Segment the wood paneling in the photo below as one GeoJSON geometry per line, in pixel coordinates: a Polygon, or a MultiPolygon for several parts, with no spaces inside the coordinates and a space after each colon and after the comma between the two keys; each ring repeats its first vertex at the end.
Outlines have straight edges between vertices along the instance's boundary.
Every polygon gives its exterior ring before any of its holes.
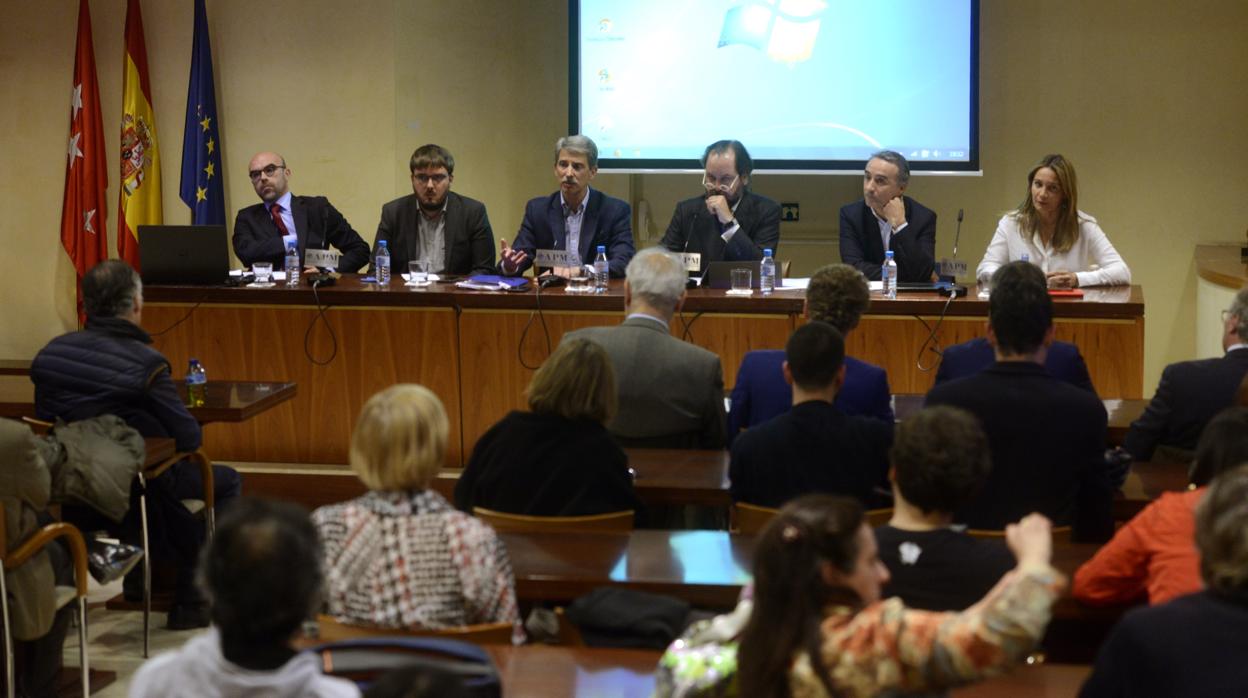
{"type": "Polygon", "coordinates": [[[350,436],[359,410],[369,396],[397,382],[423,383],[441,397],[450,417],[451,429],[447,463],[459,464],[459,375],[455,313],[451,308],[329,308],[323,316],[329,327],[318,319],[316,308],[291,306],[205,305],[197,307],[151,303],[144,306],[144,327],[150,331],[170,330],[154,338],[156,347],[170,359],[176,377],[181,376],[190,357],[199,358],[210,378],[287,381],[299,384],[296,398],[241,424],[213,424],[205,427],[205,448],[215,459],[311,463],[347,463],[350,436]]]}

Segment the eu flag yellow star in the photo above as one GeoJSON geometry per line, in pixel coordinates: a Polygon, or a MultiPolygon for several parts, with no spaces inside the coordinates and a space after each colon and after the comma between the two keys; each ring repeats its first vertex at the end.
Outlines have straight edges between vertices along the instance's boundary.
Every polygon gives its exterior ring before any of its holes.
{"type": "Polygon", "coordinates": [[[206,189],[201,187],[196,187],[196,198],[197,202],[206,200],[206,189]]]}
{"type": "Polygon", "coordinates": [[[213,139],[209,138],[205,143],[209,154],[213,153],[215,149],[215,143],[213,139]]]}
{"type": "Polygon", "coordinates": [[[199,122],[205,132],[209,131],[211,118],[206,116],[202,121],[199,122]]]}
{"type": "Polygon", "coordinates": [[[207,176],[210,180],[215,174],[215,163],[210,161],[204,169],[207,176]]]}

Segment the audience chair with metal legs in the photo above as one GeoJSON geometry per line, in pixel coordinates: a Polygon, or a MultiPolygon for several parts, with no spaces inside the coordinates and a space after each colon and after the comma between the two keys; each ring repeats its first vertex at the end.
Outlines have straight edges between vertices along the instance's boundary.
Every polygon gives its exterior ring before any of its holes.
{"type": "MultiPolygon", "coordinates": [[[[186,458],[194,460],[200,468],[204,494],[203,500],[190,499],[182,500],[182,504],[193,514],[204,512],[208,538],[212,538],[215,528],[215,516],[214,481],[211,461],[201,449],[194,452],[180,452],[153,466],[141,468],[138,473],[141,488],[140,501],[141,542],[143,552],[143,658],[149,658],[151,602],[151,567],[146,494],[147,482],[160,476],[175,464],[186,458]]],[[[37,435],[47,435],[52,429],[54,423],[29,417],[22,417],[37,435]]]]}
{"type": "Polygon", "coordinates": [[[4,509],[0,504],[0,594],[0,613],[3,617],[4,649],[5,653],[5,676],[8,698],[14,698],[16,680],[14,662],[14,649],[7,592],[7,581],[3,572],[15,569],[27,562],[37,553],[58,538],[64,538],[68,545],[73,564],[75,586],[55,588],[57,610],[73,600],[77,599],[82,693],[85,698],[90,695],[87,641],[86,601],[88,589],[87,574],[87,555],[85,542],[80,531],[71,524],[60,522],[45,525],[11,551],[7,550],[4,509]]]}
{"type": "Polygon", "coordinates": [[[184,459],[191,459],[200,467],[203,490],[203,500],[192,499],[182,500],[182,505],[193,514],[204,513],[208,539],[213,536],[215,529],[215,512],[214,481],[211,461],[201,449],[193,452],[183,452],[177,453],[156,465],[141,469],[138,474],[141,491],[140,500],[141,541],[144,554],[143,563],[143,658],[149,658],[152,585],[152,576],[147,508],[147,482],[159,477],[174,465],[184,459]]]}

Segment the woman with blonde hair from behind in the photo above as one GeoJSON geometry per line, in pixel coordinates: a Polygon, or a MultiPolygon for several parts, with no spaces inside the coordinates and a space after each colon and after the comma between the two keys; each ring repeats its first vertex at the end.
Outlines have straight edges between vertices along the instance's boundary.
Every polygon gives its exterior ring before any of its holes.
{"type": "Polygon", "coordinates": [[[478,440],[454,493],[457,507],[469,512],[475,506],[511,513],[542,516],[575,516],[639,509],[625,454],[604,426],[616,412],[617,388],[611,361],[604,347],[585,339],[565,339],[534,375],[526,391],[530,412],[512,411],[478,440]]]}
{"type": "Polygon", "coordinates": [[[516,622],[516,640],[524,638],[519,626],[512,570],[505,548],[489,526],[453,509],[441,495],[428,487],[445,459],[449,422],[438,396],[423,386],[400,383],[372,396],[363,407],[352,438],[349,457],[353,471],[371,491],[351,501],[319,508],[312,516],[324,543],[328,612],[343,622],[387,628],[438,628],[497,622],[516,622]]]}

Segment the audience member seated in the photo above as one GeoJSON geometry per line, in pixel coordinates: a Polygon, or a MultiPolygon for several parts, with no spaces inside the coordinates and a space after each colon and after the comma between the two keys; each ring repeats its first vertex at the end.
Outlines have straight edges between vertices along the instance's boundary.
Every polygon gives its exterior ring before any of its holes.
{"type": "Polygon", "coordinates": [[[891,454],[894,513],[889,523],[874,530],[881,560],[888,569],[890,580],[883,585],[885,597],[898,596],[910,608],[938,611],[965,609],[983,597],[1016,562],[1003,541],[978,539],[952,526],[954,512],[979,493],[991,469],[987,439],[973,415],[953,407],[931,407],[919,411],[899,424],[891,454]]]}
{"type": "Polygon", "coordinates": [[[1035,510],[1051,518],[1059,526],[1072,525],[1076,539],[1106,541],[1113,532],[1111,509],[1113,490],[1104,457],[1108,418],[1102,402],[1092,393],[1074,387],[1050,375],[1043,366],[1047,349],[1053,339],[1052,306],[1044,275],[1037,266],[1024,262],[1012,262],[1000,268],[993,278],[993,292],[989,301],[989,339],[993,344],[997,362],[978,374],[933,387],[926,397],[926,405],[950,405],[966,409],[979,419],[989,440],[993,468],[982,492],[954,515],[956,521],[978,529],[997,529],[1035,510]]]}
{"type": "Polygon", "coordinates": [[[1025,657],[1042,635],[1064,581],[1050,564],[1051,540],[1049,521],[1036,514],[1007,529],[1007,541],[1019,562],[978,604],[961,613],[910,610],[899,598],[881,600],[881,585],[888,581],[888,572],[878,558],[875,539],[857,502],[824,495],[806,495],[786,505],[761,534],[755,551],[753,598],[744,600],[733,614],[694,624],[664,655],[657,670],[656,696],[735,695],[765,698],[784,696],[870,696],[940,690],[998,674],[1025,657]]]}
{"type": "Polygon", "coordinates": [[[565,338],[585,338],[604,346],[611,359],[618,385],[619,409],[607,428],[624,447],[723,449],[725,434],[722,367],[718,355],[670,335],[670,321],[686,299],[686,274],[678,257],[656,246],[639,252],[627,266],[624,290],[627,317],[620,326],[587,328],[566,334],[565,338]]]}
{"type": "Polygon", "coordinates": [[[1116,532],[1112,540],[1076,572],[1071,594],[1084,603],[1097,604],[1131,603],[1147,596],[1148,602],[1154,605],[1200,590],[1199,558],[1194,542],[1196,507],[1205,495],[1209,481],[1223,472],[1248,461],[1248,407],[1231,407],[1218,414],[1206,427],[1198,444],[1193,471],[1196,490],[1164,493],[1116,532]]]}
{"type": "Polygon", "coordinates": [[[359,696],[358,688],[349,681],[322,675],[316,655],[297,652],[290,643],[304,621],[313,616],[322,602],[323,579],[318,538],[305,510],[293,503],[247,499],[237,502],[219,523],[201,564],[202,579],[211,604],[212,629],[190,640],[181,649],[158,656],[142,666],[132,680],[128,694],[133,698],[258,696],[331,698],[359,696]]]}
{"type": "Polygon", "coordinates": [[[1166,451],[1163,460],[1187,461],[1206,423],[1222,409],[1235,404],[1237,391],[1241,382],[1248,374],[1248,287],[1237,293],[1229,309],[1223,313],[1223,334],[1222,343],[1225,353],[1222,357],[1174,363],[1165,368],[1155,393],[1144,412],[1130,427],[1124,442],[1125,448],[1136,461],[1151,461],[1159,447],[1166,451]]]}
{"type": "MultiPolygon", "coordinates": [[[[145,437],[172,437],[179,452],[198,450],[202,441],[201,427],[182,402],[171,378],[169,361],[151,345],[152,339],[141,327],[143,300],[141,278],[124,260],[106,260],[90,270],[82,280],[82,298],[87,317],[85,329],[56,337],[39,352],[31,365],[31,379],[35,386],[35,411],[40,419],[71,422],[106,414],[118,415],[145,437]]],[[[194,569],[205,533],[203,522],[181,505],[181,499],[203,499],[203,482],[197,465],[183,461],[146,485],[152,562],[171,558],[178,568],[173,607],[168,617],[169,629],[203,628],[208,622],[206,609],[194,582],[194,569]]],[[[240,476],[232,468],[213,465],[214,495],[218,511],[224,511],[241,490],[240,476]]],[[[131,545],[140,543],[139,489],[133,486],[130,507],[116,534],[131,545]]],[[[126,578],[126,597],[142,599],[142,581],[137,572],[126,578]]],[[[75,520],[85,531],[111,527],[111,522],[103,519],[75,520]]]]}
{"type": "MultiPolygon", "coordinates": [[[[994,348],[988,339],[981,337],[943,349],[935,380],[936,385],[952,380],[976,374],[992,365],[995,360],[994,348]]],[[[1044,363],[1045,369],[1054,377],[1096,394],[1085,362],[1077,346],[1073,344],[1056,340],[1048,347],[1044,363]]]]}
{"type": "MultiPolygon", "coordinates": [[[[728,418],[728,438],[730,444],[741,431],[787,411],[792,405],[792,390],[783,377],[784,350],[757,350],[748,352],[742,360],[731,395],[731,402],[728,418]]],[[[848,339],[850,332],[856,328],[870,301],[869,290],[865,277],[854,268],[844,264],[832,264],[820,268],[810,279],[804,304],[804,313],[807,320],[827,323],[838,329],[848,339]]],[[[891,423],[895,420],[886,372],[877,366],[846,356],[845,381],[833,404],[845,414],[873,416],[891,423]]]]}
{"type": "Polygon", "coordinates": [[[505,548],[489,526],[455,509],[429,485],[444,461],[449,427],[447,415],[438,397],[422,385],[398,384],[372,396],[363,407],[351,441],[349,457],[353,471],[371,491],[351,501],[319,508],[312,515],[325,547],[328,612],[342,622],[386,628],[438,628],[497,622],[516,622],[517,639],[524,638],[519,626],[513,576],[505,548]]]}
{"type": "Polygon", "coordinates": [[[1242,695],[1248,680],[1248,662],[1243,662],[1248,632],[1248,519],[1248,463],[1217,476],[1197,510],[1195,539],[1200,559],[1200,572],[1207,589],[1159,605],[1131,611],[1124,616],[1101,647],[1092,673],[1081,690],[1080,697],[1225,696],[1242,695]]]}
{"type": "Polygon", "coordinates": [[[852,496],[869,507],[880,499],[875,488],[885,486],[893,424],[868,417],[848,416],[834,406],[834,400],[845,379],[844,340],[837,328],[822,322],[810,322],[794,332],[787,343],[782,368],[784,380],[792,386],[793,409],[744,432],[732,443],[729,473],[732,500],[775,508],[804,493],[819,492],[852,496]]]}
{"type": "Polygon", "coordinates": [[[455,506],[469,513],[476,506],[510,513],[543,516],[590,515],[642,507],[634,492],[626,455],[603,426],[616,410],[616,382],[609,358],[602,346],[581,338],[563,341],[534,375],[526,392],[531,412],[512,411],[479,439],[455,489],[455,506]]]}

